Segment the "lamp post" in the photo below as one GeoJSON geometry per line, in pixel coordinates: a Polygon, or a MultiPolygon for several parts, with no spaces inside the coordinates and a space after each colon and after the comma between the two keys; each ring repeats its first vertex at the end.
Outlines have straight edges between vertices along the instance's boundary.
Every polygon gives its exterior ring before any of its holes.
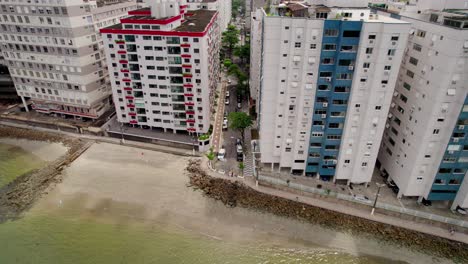
{"type": "Polygon", "coordinates": [[[124,140],[123,129],[124,124],[122,122],[120,125],[121,139],[121,144],[125,144],[124,140]]]}
{"type": "Polygon", "coordinates": [[[377,187],[378,187],[374,202],[371,213],[371,215],[374,215],[374,213],[376,206],[380,191],[381,187],[384,187],[385,185],[386,184],[382,184],[376,183],[377,187]]]}

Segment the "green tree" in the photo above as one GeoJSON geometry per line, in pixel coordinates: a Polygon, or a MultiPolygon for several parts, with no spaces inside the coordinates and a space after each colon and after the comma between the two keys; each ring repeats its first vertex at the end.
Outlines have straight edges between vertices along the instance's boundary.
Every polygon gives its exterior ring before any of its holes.
{"type": "Polygon", "coordinates": [[[253,122],[251,116],[244,112],[232,112],[228,114],[228,119],[230,126],[231,129],[239,130],[241,133],[242,141],[244,141],[244,133],[245,129],[251,126],[253,122]]]}
{"type": "Polygon", "coordinates": [[[228,68],[232,65],[232,61],[229,59],[225,59],[223,62],[224,67],[227,69],[230,69],[228,68]]]}
{"type": "Polygon", "coordinates": [[[239,66],[236,64],[231,64],[228,69],[228,75],[233,75],[237,77],[242,73],[239,66]]]}
{"type": "Polygon", "coordinates": [[[248,44],[244,44],[246,45],[238,46],[234,49],[234,55],[240,58],[243,64],[244,63],[249,63],[250,55],[250,45],[248,44]]]}
{"type": "Polygon", "coordinates": [[[239,40],[239,30],[233,25],[229,25],[225,32],[223,32],[222,37],[222,43],[228,50],[229,57],[232,57],[232,53],[235,46],[238,44],[239,40]]]}
{"type": "Polygon", "coordinates": [[[213,161],[215,157],[215,153],[213,151],[213,147],[211,147],[209,151],[206,155],[206,157],[207,157],[209,161],[209,165],[212,166],[212,161],[213,161]]]}
{"type": "Polygon", "coordinates": [[[238,166],[240,171],[241,176],[243,174],[243,170],[245,167],[244,163],[242,162],[240,162],[238,166]]]}

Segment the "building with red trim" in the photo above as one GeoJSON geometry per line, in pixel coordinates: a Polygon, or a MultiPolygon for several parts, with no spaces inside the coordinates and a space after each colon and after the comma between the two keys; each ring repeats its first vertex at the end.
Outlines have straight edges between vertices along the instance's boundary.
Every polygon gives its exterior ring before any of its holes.
{"type": "Polygon", "coordinates": [[[219,56],[220,34],[217,11],[199,10],[187,12],[185,5],[179,5],[179,1],[158,2],[152,3],[150,7],[129,12],[130,17],[121,19],[121,23],[101,30],[106,52],[114,100],[118,122],[134,127],[160,130],[165,132],[197,134],[207,133],[209,129],[211,116],[213,111],[214,95],[219,76],[219,56]]]}

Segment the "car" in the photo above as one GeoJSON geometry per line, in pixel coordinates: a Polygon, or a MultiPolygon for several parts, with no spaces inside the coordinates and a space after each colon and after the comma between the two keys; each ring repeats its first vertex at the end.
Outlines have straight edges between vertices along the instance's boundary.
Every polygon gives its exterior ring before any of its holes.
{"type": "Polygon", "coordinates": [[[227,80],[228,84],[231,84],[232,81],[229,79],[227,80]]]}
{"type": "Polygon", "coordinates": [[[238,153],[242,153],[243,152],[243,148],[242,145],[238,144],[240,145],[236,145],[237,154],[238,153]]]}
{"type": "Polygon", "coordinates": [[[227,117],[224,117],[222,128],[223,130],[227,130],[228,126],[228,122],[227,117]]]}
{"type": "Polygon", "coordinates": [[[241,140],[242,139],[237,138],[236,141],[236,145],[242,145],[241,140]]]}
{"type": "Polygon", "coordinates": [[[463,208],[462,208],[459,206],[457,206],[456,211],[461,214],[463,215],[467,215],[467,211],[463,208]]]}
{"type": "Polygon", "coordinates": [[[242,107],[241,103],[237,103],[237,108],[241,109],[240,108],[242,107]]]}
{"type": "Polygon", "coordinates": [[[242,102],[242,96],[239,94],[237,94],[237,102],[240,103],[242,102]]]}
{"type": "Polygon", "coordinates": [[[225,104],[228,105],[229,105],[229,98],[226,98],[225,100],[225,104]]]}
{"type": "Polygon", "coordinates": [[[431,206],[432,204],[433,203],[429,200],[427,200],[423,198],[421,202],[424,206],[431,206]]]}
{"type": "Polygon", "coordinates": [[[369,201],[369,198],[367,196],[361,195],[353,195],[353,199],[359,201],[365,202],[369,201]]]}
{"type": "Polygon", "coordinates": [[[225,159],[226,150],[225,150],[223,146],[219,151],[217,155],[217,159],[221,161],[224,161],[225,159]]]}
{"type": "Polygon", "coordinates": [[[226,97],[229,97],[230,96],[230,92],[228,91],[226,91],[226,97]]]}
{"type": "Polygon", "coordinates": [[[243,160],[243,153],[237,153],[237,157],[236,160],[240,162],[244,161],[243,160]]]}

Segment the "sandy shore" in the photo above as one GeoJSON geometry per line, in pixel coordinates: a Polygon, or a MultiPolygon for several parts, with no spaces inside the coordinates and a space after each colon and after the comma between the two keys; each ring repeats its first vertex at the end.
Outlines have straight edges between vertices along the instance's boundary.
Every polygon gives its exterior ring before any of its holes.
{"type": "Polygon", "coordinates": [[[61,143],[54,143],[43,141],[35,141],[26,139],[4,138],[0,138],[0,143],[12,145],[20,147],[26,151],[31,153],[36,156],[45,161],[53,161],[63,155],[67,152],[68,148],[61,143]]]}
{"type": "Polygon", "coordinates": [[[283,247],[311,249],[335,249],[356,255],[370,255],[414,263],[443,263],[443,260],[395,246],[339,232],[291,219],[240,208],[228,208],[220,202],[205,197],[198,191],[187,188],[188,178],[183,172],[189,158],[116,145],[102,143],[95,144],[82,155],[64,171],[64,180],[34,206],[30,213],[38,212],[45,213],[49,211],[55,213],[78,212],[82,218],[103,219],[117,225],[136,223],[160,224],[185,230],[221,241],[234,241],[242,243],[277,245],[283,247]]]}

